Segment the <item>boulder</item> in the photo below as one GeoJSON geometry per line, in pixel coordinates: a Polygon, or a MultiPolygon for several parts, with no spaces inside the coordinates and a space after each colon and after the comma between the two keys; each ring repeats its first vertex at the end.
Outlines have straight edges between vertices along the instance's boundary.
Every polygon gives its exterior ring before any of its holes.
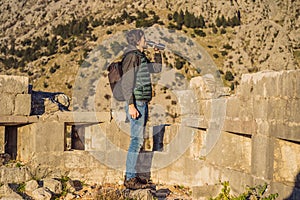
{"type": "Polygon", "coordinates": [[[62,183],[59,181],[54,179],[48,178],[47,178],[43,180],[43,186],[48,189],[55,194],[59,194],[62,193],[62,183]]]}
{"type": "Polygon", "coordinates": [[[39,188],[37,189],[32,192],[32,196],[34,199],[43,200],[50,200],[51,198],[51,193],[49,191],[48,192],[46,188],[39,188]]]}
{"type": "Polygon", "coordinates": [[[25,183],[25,191],[30,193],[37,189],[39,186],[36,180],[31,180],[25,183]]]}

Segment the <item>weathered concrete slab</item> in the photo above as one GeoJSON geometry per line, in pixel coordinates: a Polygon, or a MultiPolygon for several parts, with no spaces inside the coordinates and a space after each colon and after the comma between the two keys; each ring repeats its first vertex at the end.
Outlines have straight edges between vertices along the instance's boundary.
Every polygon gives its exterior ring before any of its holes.
{"type": "Polygon", "coordinates": [[[222,190],[222,186],[219,184],[215,184],[217,185],[210,185],[196,186],[192,187],[192,198],[195,200],[199,200],[213,198],[217,196],[221,191],[222,190]]]}
{"type": "Polygon", "coordinates": [[[0,125],[13,125],[24,124],[28,124],[32,123],[37,122],[39,121],[39,117],[37,116],[0,116],[0,125]]]}
{"type": "Polygon", "coordinates": [[[0,178],[0,182],[3,183],[19,183],[28,181],[32,179],[32,177],[30,173],[29,172],[28,168],[24,167],[16,168],[18,167],[13,168],[9,167],[0,167],[0,174],[1,174],[0,178]],[[15,175],[18,174],[17,176],[15,175]]]}
{"type": "Polygon", "coordinates": [[[255,176],[259,178],[266,179],[272,179],[273,173],[274,150],[274,138],[266,136],[267,135],[253,135],[251,140],[252,144],[251,161],[251,173],[255,176]]]}
{"type": "Polygon", "coordinates": [[[29,116],[31,111],[31,95],[29,94],[17,94],[16,97],[15,102],[15,106],[14,115],[20,115],[29,116]]]}
{"type": "Polygon", "coordinates": [[[18,128],[18,159],[23,161],[27,161],[32,158],[33,154],[40,152],[60,152],[64,151],[65,147],[65,138],[64,134],[65,126],[63,122],[56,122],[53,121],[49,122],[39,122],[22,126],[18,128]]]}
{"type": "Polygon", "coordinates": [[[281,122],[277,122],[275,123],[271,123],[269,129],[273,136],[277,138],[293,141],[298,142],[300,142],[300,123],[295,123],[281,122]]]}
{"type": "Polygon", "coordinates": [[[298,188],[294,185],[288,185],[285,183],[275,182],[271,182],[270,187],[271,185],[269,193],[273,194],[275,193],[279,193],[279,198],[281,199],[285,199],[296,200],[300,199],[300,190],[299,186],[298,188]]]}
{"type": "Polygon", "coordinates": [[[224,122],[223,131],[235,133],[240,134],[238,133],[242,134],[251,135],[255,133],[257,129],[257,125],[255,121],[256,120],[250,120],[248,121],[242,120],[238,118],[232,118],[226,117],[225,121],[224,122]]]}
{"type": "Polygon", "coordinates": [[[1,93],[0,98],[0,116],[3,116],[12,115],[14,111],[15,98],[15,94],[1,93]]]}
{"type": "Polygon", "coordinates": [[[277,139],[276,141],[275,139],[274,150],[274,169],[273,180],[277,182],[288,183],[294,183],[291,185],[297,184],[298,187],[300,187],[299,182],[300,177],[299,173],[300,165],[300,158],[299,154],[300,150],[300,145],[294,142],[277,139]]]}
{"type": "Polygon", "coordinates": [[[0,126],[0,153],[5,153],[5,127],[4,126],[0,126]]]}
{"type": "Polygon", "coordinates": [[[27,94],[28,92],[28,77],[22,76],[16,76],[0,75],[0,93],[4,93],[19,94],[27,94]]]}
{"type": "Polygon", "coordinates": [[[251,170],[251,138],[235,134],[224,132],[223,131],[218,141],[212,150],[207,156],[207,160],[211,163],[215,165],[221,166],[225,166],[236,170],[243,171],[249,173],[251,170]],[[239,149],[238,151],[236,150],[239,149]]]}
{"type": "Polygon", "coordinates": [[[71,123],[75,122],[82,123],[91,123],[102,122],[106,122],[111,120],[111,113],[109,112],[59,112],[61,113],[57,113],[58,119],[59,121],[63,122],[67,122],[71,123]]]}

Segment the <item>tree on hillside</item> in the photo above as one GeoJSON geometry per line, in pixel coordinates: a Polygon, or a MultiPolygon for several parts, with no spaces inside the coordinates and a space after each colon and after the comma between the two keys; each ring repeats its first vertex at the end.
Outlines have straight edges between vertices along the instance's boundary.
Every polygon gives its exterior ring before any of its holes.
{"type": "Polygon", "coordinates": [[[184,24],[184,14],[182,10],[181,10],[178,16],[176,21],[177,23],[177,29],[180,30],[182,29],[182,25],[184,24]]]}
{"type": "Polygon", "coordinates": [[[184,16],[184,25],[188,28],[192,27],[191,26],[191,23],[193,19],[193,18],[192,14],[187,11],[189,10],[186,10],[184,16]]]}
{"type": "Polygon", "coordinates": [[[179,14],[176,10],[173,15],[173,18],[174,22],[178,22],[177,21],[179,14]]]}
{"type": "Polygon", "coordinates": [[[215,19],[216,25],[217,27],[221,27],[222,25],[222,24],[221,20],[219,16],[217,16],[216,21],[215,19]]]}

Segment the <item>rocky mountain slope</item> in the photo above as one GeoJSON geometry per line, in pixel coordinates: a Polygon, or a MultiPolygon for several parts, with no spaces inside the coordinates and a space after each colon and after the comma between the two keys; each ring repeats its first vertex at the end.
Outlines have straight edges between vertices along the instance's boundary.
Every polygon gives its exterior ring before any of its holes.
{"type": "MultiPolygon", "coordinates": [[[[149,23],[157,23],[172,29],[176,23],[174,16],[175,11],[186,14],[186,10],[196,16],[203,16],[206,25],[201,28],[189,28],[184,25],[175,31],[184,33],[196,41],[204,47],[214,60],[224,80],[224,84],[234,89],[239,83],[242,74],[255,72],[263,70],[283,70],[299,68],[300,58],[300,2],[293,0],[269,0],[265,1],[259,0],[229,0],[211,1],[203,0],[199,1],[183,0],[174,1],[168,0],[163,1],[153,0],[138,1],[126,0],[122,1],[76,0],[11,0],[0,2],[0,74],[19,74],[29,76],[34,89],[38,90],[61,91],[71,95],[75,77],[78,69],[90,51],[104,40],[120,30],[126,30],[149,23]],[[69,27],[76,28],[76,23],[79,28],[70,35],[63,35],[61,31],[69,27]],[[228,23],[232,17],[238,17],[240,24],[233,26],[228,23]],[[218,24],[217,19],[225,19],[226,23],[218,24]],[[147,16],[143,19],[144,12],[147,16]],[[71,26],[63,26],[67,24],[71,26]]],[[[170,60],[171,65],[176,65],[176,60],[170,60]]]]}

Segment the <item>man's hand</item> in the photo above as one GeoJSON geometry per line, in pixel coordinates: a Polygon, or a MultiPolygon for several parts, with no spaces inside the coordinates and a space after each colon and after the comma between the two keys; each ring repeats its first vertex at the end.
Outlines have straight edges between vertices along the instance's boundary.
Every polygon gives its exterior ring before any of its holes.
{"type": "Polygon", "coordinates": [[[160,53],[160,50],[156,47],[154,47],[154,52],[156,53],[160,53]]]}
{"type": "Polygon", "coordinates": [[[130,115],[132,119],[136,119],[139,115],[139,113],[134,104],[130,104],[129,107],[129,115],[130,115]]]}

